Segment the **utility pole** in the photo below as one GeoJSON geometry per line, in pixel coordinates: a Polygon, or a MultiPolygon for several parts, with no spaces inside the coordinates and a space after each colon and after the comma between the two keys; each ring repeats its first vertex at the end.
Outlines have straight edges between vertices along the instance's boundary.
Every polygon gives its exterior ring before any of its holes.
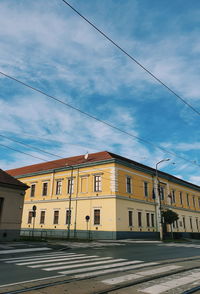
{"type": "Polygon", "coordinates": [[[156,196],[157,202],[156,209],[158,229],[159,230],[160,238],[161,242],[163,239],[163,234],[162,217],[162,209],[161,205],[160,188],[160,184],[158,176],[158,165],[163,162],[171,160],[168,157],[168,159],[164,159],[156,163],[156,196]]]}

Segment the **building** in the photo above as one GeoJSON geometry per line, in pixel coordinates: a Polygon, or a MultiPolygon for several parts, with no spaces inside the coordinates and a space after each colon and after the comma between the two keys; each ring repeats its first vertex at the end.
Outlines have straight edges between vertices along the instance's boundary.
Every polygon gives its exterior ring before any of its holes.
{"type": "Polygon", "coordinates": [[[29,187],[0,169],[0,241],[15,240],[19,238],[20,234],[22,216],[22,212],[24,201],[25,190],[29,187]]]}
{"type": "MultiPolygon", "coordinates": [[[[168,174],[154,169],[134,161],[112,153],[105,151],[84,156],[77,156],[19,168],[7,171],[9,174],[19,179],[30,187],[26,194],[23,212],[22,231],[28,235],[35,226],[35,234],[43,236],[62,237],[71,237],[99,239],[144,238],[159,238],[161,218],[160,211],[167,208],[171,209],[179,215],[179,220],[173,224],[175,235],[188,237],[199,236],[200,216],[200,187],[168,174]],[[36,217],[33,217],[33,206],[36,206],[36,217]]],[[[164,227],[164,234],[170,228],[164,227]]]]}

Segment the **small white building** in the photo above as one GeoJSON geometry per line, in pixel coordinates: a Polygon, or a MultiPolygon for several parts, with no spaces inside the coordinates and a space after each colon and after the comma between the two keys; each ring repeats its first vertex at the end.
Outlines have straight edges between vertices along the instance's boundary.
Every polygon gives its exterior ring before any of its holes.
{"type": "Polygon", "coordinates": [[[7,241],[19,239],[20,233],[22,214],[24,201],[25,190],[28,189],[28,186],[13,177],[0,169],[0,241],[7,241]]]}

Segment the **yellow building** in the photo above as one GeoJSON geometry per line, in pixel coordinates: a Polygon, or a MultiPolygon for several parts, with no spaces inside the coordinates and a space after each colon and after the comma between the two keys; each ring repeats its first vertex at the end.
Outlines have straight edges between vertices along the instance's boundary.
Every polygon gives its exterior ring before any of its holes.
{"type": "Polygon", "coordinates": [[[158,172],[154,169],[139,163],[112,153],[104,151],[83,156],[77,156],[19,168],[6,171],[30,187],[26,194],[23,212],[22,231],[27,234],[31,233],[34,226],[36,235],[42,236],[101,239],[142,238],[158,238],[161,230],[160,225],[161,221],[160,211],[167,208],[171,209],[179,215],[179,220],[173,224],[175,233],[180,236],[191,237],[198,237],[200,224],[200,187],[163,172],[158,172]],[[37,215],[33,218],[33,205],[37,215]],[[159,181],[159,189],[157,189],[159,181]]]}

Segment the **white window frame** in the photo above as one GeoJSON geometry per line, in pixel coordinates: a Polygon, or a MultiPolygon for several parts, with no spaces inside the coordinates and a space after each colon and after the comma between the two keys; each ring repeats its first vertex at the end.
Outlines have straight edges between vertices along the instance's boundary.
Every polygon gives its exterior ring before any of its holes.
{"type": "Polygon", "coordinates": [[[61,195],[62,193],[62,180],[56,180],[56,193],[54,194],[58,195],[61,195]],[[61,185],[58,184],[59,182],[60,184],[61,185]]]}
{"type": "Polygon", "coordinates": [[[100,208],[96,207],[98,208],[93,208],[93,225],[96,226],[100,226],[101,224],[102,215],[101,214],[101,208],[100,208]],[[95,222],[95,211],[98,210],[99,210],[99,222],[97,225],[95,222]]]}
{"type": "Polygon", "coordinates": [[[30,197],[33,198],[35,197],[36,189],[36,183],[32,183],[30,186],[30,197]],[[32,191],[34,191],[33,195],[32,196],[32,191]],[[33,186],[34,188],[35,189],[32,188],[33,186]]]}
{"type": "Polygon", "coordinates": [[[128,223],[129,227],[133,227],[134,225],[134,215],[133,210],[130,210],[129,208],[128,213],[128,223]],[[131,218],[130,217],[131,214],[131,218]],[[131,220],[131,223],[130,221],[131,220]]]}
{"type": "Polygon", "coordinates": [[[42,184],[42,196],[47,196],[48,194],[48,182],[43,182],[42,184]],[[45,183],[47,185],[46,194],[43,193],[44,191],[44,187],[45,183]]]}
{"type": "Polygon", "coordinates": [[[94,192],[102,192],[102,175],[97,174],[93,176],[94,178],[94,192]]]}
{"type": "Polygon", "coordinates": [[[130,176],[126,176],[126,193],[127,193],[131,194],[132,192],[132,177],[130,176]],[[130,191],[129,189],[130,187],[130,191]]]}
{"type": "Polygon", "coordinates": [[[146,181],[144,181],[144,195],[146,198],[149,197],[149,183],[146,181]]]}
{"type": "Polygon", "coordinates": [[[53,212],[53,225],[58,225],[59,224],[60,210],[59,209],[55,209],[53,212]],[[58,221],[59,222],[55,223],[55,212],[58,212],[58,216],[57,219],[58,217],[58,221]]]}
{"type": "Polygon", "coordinates": [[[65,218],[66,225],[68,225],[68,218],[70,218],[70,223],[71,225],[72,217],[72,209],[69,210],[69,209],[64,210],[66,211],[65,218]],[[69,213],[70,211],[70,215],[69,213]]]}
{"type": "Polygon", "coordinates": [[[70,176],[68,179],[67,177],[67,194],[68,194],[72,193],[73,195],[74,191],[74,177],[71,178],[70,176]]]}
{"type": "Polygon", "coordinates": [[[40,213],[40,223],[41,225],[45,224],[46,212],[45,210],[41,210],[40,213]],[[42,218],[44,218],[44,222],[41,222],[41,217],[43,212],[44,213],[44,217],[42,218]]]}

